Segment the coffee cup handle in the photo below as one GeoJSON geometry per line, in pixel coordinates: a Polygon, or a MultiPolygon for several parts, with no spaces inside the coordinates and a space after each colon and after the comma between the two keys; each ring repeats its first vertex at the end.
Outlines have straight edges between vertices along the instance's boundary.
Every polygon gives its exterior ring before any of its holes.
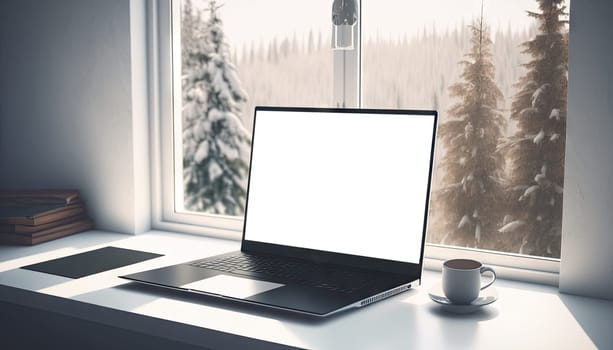
{"type": "Polygon", "coordinates": [[[486,266],[482,266],[480,269],[480,274],[482,274],[486,272],[490,272],[492,273],[492,277],[491,280],[481,287],[480,290],[482,290],[492,285],[496,279],[496,274],[494,270],[490,267],[486,266]]]}

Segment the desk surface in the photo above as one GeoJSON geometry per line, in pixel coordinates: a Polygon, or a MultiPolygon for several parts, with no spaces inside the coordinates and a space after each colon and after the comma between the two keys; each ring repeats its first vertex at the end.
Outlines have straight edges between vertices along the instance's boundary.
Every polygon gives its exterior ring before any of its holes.
{"type": "Polygon", "coordinates": [[[498,280],[495,284],[499,299],[494,303],[472,314],[460,315],[446,313],[428,298],[427,291],[440,282],[440,272],[424,271],[422,286],[364,308],[346,312],[325,320],[318,320],[212,300],[135,284],[116,276],[196,259],[239,249],[239,242],[154,231],[134,236],[92,231],[31,247],[14,247],[0,246],[0,300],[42,309],[193,344],[205,345],[211,330],[297,347],[321,349],[355,348],[364,349],[477,349],[500,349],[543,348],[570,349],[613,348],[613,302],[561,294],[553,287],[503,280],[498,280]],[[22,269],[18,267],[110,245],[165,254],[159,258],[78,279],[71,279],[22,269]]]}

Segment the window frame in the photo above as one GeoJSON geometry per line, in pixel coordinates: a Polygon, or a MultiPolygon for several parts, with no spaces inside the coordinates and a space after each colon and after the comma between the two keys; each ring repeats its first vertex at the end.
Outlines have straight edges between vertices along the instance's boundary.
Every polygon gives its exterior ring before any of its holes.
{"type": "MultiPolygon", "coordinates": [[[[152,225],[153,229],[173,231],[240,241],[242,237],[243,218],[208,214],[175,212],[175,202],[177,198],[174,188],[183,180],[175,177],[176,169],[182,168],[182,161],[178,155],[183,154],[180,140],[181,132],[174,127],[175,119],[180,117],[172,97],[177,85],[173,78],[173,59],[177,44],[173,49],[172,36],[173,29],[180,33],[177,17],[180,0],[153,0],[148,8],[148,30],[149,82],[151,131],[152,225]]],[[[503,252],[499,252],[440,245],[426,242],[424,256],[424,268],[440,270],[443,261],[452,258],[470,258],[495,267],[499,277],[558,286],[561,260],[542,257],[535,257],[503,252]]],[[[342,50],[334,51],[334,100],[336,105],[350,107],[361,107],[361,1],[359,1],[359,16],[356,28],[356,49],[353,53],[342,50]]]]}
{"type": "Polygon", "coordinates": [[[152,37],[149,41],[149,56],[152,60],[150,67],[150,88],[152,112],[153,117],[151,131],[152,135],[152,182],[153,202],[152,225],[153,229],[159,229],[198,234],[236,240],[241,240],[242,224],[243,220],[239,218],[219,215],[180,213],[175,210],[175,202],[177,198],[174,190],[177,182],[182,180],[175,177],[177,166],[182,164],[178,154],[183,154],[177,137],[181,132],[174,127],[177,116],[177,107],[174,103],[173,98],[163,98],[163,96],[173,96],[177,87],[173,63],[177,47],[173,43],[172,33],[180,24],[172,14],[177,12],[179,1],[165,0],[156,0],[151,5],[149,12],[150,24],[148,29],[152,37]],[[170,144],[173,147],[163,147],[170,144]],[[179,152],[174,151],[178,148],[179,152]]]}

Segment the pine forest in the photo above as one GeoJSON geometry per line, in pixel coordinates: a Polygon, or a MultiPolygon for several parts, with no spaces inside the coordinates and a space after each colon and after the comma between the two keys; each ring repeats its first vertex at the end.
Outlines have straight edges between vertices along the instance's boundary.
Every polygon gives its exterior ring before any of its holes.
{"type": "MultiPolygon", "coordinates": [[[[521,31],[498,27],[493,31],[486,11],[455,27],[438,30],[436,25],[425,27],[417,35],[371,36],[362,40],[362,108],[437,109],[440,118],[428,232],[429,243],[559,258],[562,216],[568,63],[568,7],[564,0],[535,0],[537,11],[523,11],[534,21],[532,26],[521,31]]],[[[243,215],[249,160],[250,137],[254,105],[332,107],[333,66],[329,32],[312,30],[300,35],[291,32],[269,40],[233,46],[225,34],[219,1],[204,1],[201,9],[188,0],[182,0],[181,31],[183,163],[184,205],[185,210],[235,216],[243,215]]]]}

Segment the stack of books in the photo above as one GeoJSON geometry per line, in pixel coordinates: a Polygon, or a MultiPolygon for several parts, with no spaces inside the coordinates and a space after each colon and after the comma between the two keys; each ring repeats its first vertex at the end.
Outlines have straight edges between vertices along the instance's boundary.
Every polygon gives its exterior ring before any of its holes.
{"type": "Polygon", "coordinates": [[[74,190],[46,190],[36,191],[0,192],[0,244],[32,245],[76,233],[88,230],[94,227],[93,221],[87,217],[84,203],[80,200],[79,192],[74,190]]]}

